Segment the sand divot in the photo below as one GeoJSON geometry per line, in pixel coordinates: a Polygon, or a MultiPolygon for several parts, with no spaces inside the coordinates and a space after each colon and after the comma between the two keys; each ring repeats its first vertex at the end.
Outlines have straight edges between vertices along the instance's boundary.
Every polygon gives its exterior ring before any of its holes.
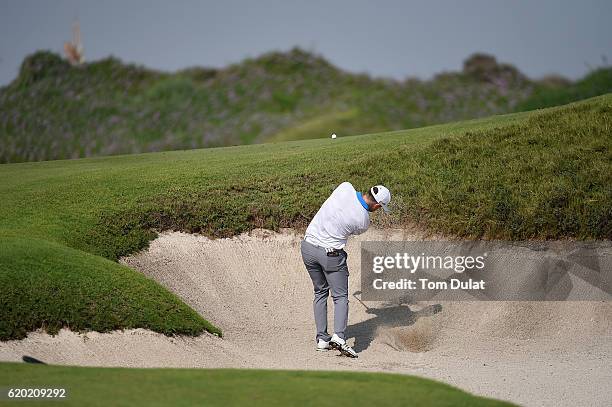
{"type": "Polygon", "coordinates": [[[376,340],[380,340],[384,344],[397,351],[406,351],[416,353],[427,352],[433,349],[439,332],[440,327],[433,319],[427,318],[422,318],[417,320],[414,324],[408,327],[394,328],[380,327],[378,331],[376,340]]]}

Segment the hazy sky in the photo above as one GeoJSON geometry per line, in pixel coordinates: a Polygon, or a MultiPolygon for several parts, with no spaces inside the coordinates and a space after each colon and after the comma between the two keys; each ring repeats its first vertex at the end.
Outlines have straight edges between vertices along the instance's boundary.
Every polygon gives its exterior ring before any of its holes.
{"type": "Polygon", "coordinates": [[[318,52],[335,64],[347,70],[403,79],[406,75],[427,78],[440,71],[460,69],[463,60],[474,51],[493,53],[500,61],[510,62],[533,78],[554,72],[574,78],[581,76],[589,70],[585,63],[596,66],[602,65],[601,55],[605,55],[612,61],[612,0],[542,0],[358,1],[223,0],[215,1],[167,0],[163,1],[55,0],[0,0],[0,85],[6,84],[17,75],[19,65],[25,56],[41,48],[62,52],[63,42],[71,39],[71,25],[76,16],[80,21],[86,60],[96,60],[112,54],[123,60],[163,70],[174,70],[195,65],[219,67],[272,50],[286,50],[296,45],[318,52]]]}

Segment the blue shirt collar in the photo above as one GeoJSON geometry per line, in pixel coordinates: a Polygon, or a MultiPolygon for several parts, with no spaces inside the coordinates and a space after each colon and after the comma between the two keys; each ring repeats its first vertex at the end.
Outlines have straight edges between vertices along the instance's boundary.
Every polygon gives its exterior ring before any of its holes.
{"type": "Polygon", "coordinates": [[[358,191],[356,193],[357,198],[361,204],[363,208],[367,211],[369,211],[369,209],[368,204],[367,204],[362,196],[362,193],[358,191]]]}

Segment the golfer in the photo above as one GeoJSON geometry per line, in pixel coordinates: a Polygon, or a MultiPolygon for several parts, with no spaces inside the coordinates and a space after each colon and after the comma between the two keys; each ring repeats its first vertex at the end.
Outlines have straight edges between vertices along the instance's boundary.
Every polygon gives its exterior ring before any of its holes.
{"type": "Polygon", "coordinates": [[[350,235],[356,235],[365,232],[369,226],[369,214],[382,207],[387,212],[391,196],[389,190],[381,185],[374,186],[365,195],[355,190],[351,183],[345,182],[338,186],[323,204],[307,228],[301,247],[302,258],[313,283],[314,291],[313,305],[316,328],[316,350],[338,349],[343,355],[356,358],[358,354],[346,343],[345,332],[348,320],[348,279],[347,254],[344,248],[350,235]],[[327,301],[330,289],[334,304],[334,333],[331,337],[327,330],[327,301]]]}

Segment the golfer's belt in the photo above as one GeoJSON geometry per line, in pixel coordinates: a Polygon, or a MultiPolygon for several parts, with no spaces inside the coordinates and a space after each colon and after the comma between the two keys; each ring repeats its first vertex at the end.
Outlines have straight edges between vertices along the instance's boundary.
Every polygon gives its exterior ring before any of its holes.
{"type": "Polygon", "coordinates": [[[326,253],[326,255],[330,257],[335,257],[339,256],[342,251],[342,249],[326,248],[325,247],[326,253]]]}

